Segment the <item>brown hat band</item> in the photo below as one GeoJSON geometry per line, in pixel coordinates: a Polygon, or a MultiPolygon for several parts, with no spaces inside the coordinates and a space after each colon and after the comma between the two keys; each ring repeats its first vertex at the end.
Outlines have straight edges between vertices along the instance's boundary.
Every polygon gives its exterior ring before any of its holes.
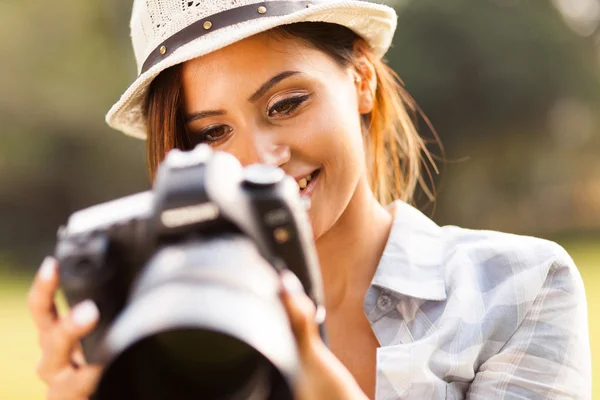
{"type": "Polygon", "coordinates": [[[287,15],[310,7],[320,3],[326,3],[322,0],[313,0],[309,1],[269,1],[238,7],[223,11],[197,21],[166,39],[149,54],[142,67],[141,74],[145,72],[165,58],[180,47],[196,39],[216,30],[229,26],[243,22],[264,17],[287,15]]]}

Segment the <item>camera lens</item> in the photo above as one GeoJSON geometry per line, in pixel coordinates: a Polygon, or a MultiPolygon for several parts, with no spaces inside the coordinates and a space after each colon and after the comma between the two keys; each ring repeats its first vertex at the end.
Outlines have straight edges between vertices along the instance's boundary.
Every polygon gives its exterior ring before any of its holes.
{"type": "Polygon", "coordinates": [[[255,245],[249,239],[236,235],[194,240],[164,247],[153,256],[139,277],[128,303],[103,340],[102,359],[108,362],[95,399],[100,400],[164,399],[175,400],[201,399],[214,400],[292,400],[292,378],[297,372],[296,347],[285,310],[278,297],[278,276],[273,267],[262,258],[255,245]],[[181,254],[175,268],[168,255],[181,254]]]}
{"type": "Polygon", "coordinates": [[[267,399],[270,386],[269,375],[272,368],[257,351],[246,344],[231,337],[214,332],[197,330],[177,330],[161,333],[141,341],[131,347],[116,360],[103,380],[111,385],[101,386],[98,393],[102,398],[119,399],[189,399],[191,394],[202,394],[202,398],[223,400],[246,399],[250,398],[267,399]]]}

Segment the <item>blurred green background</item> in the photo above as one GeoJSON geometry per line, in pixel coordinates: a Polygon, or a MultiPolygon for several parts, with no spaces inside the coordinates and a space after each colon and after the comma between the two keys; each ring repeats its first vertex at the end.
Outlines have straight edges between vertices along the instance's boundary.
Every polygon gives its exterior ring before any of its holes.
{"type": "MultiPolygon", "coordinates": [[[[590,332],[594,357],[595,398],[600,399],[600,11],[600,0],[388,0],[400,11],[398,34],[388,58],[436,129],[445,147],[440,175],[435,177],[438,199],[435,206],[421,202],[422,207],[439,223],[541,236],[558,241],[572,254],[584,278],[589,302],[590,332]]],[[[131,0],[57,0],[51,3],[1,0],[0,9],[0,227],[0,399],[29,400],[44,398],[44,388],[34,376],[39,354],[36,335],[25,308],[25,295],[32,275],[44,256],[52,252],[57,228],[74,210],[149,188],[143,143],[111,131],[102,121],[107,110],[136,75],[128,35],[131,0]]],[[[421,120],[423,135],[433,137],[421,120]]],[[[432,145],[432,151],[441,156],[440,149],[432,145]]]]}

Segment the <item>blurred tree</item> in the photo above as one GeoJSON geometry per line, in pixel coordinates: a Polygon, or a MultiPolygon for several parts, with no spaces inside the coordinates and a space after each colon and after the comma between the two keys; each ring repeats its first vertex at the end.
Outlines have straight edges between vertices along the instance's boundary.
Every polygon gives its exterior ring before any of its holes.
{"type": "Polygon", "coordinates": [[[82,207],[147,188],[149,184],[145,172],[144,143],[112,132],[104,123],[104,114],[135,75],[135,68],[128,41],[128,24],[131,2],[116,0],[85,2],[70,0],[59,0],[50,7],[44,2],[3,1],[0,6],[0,52],[6,62],[0,64],[0,184],[2,188],[0,196],[0,264],[35,266],[43,255],[52,251],[57,227],[64,222],[70,213],[82,207]]]}
{"type": "Polygon", "coordinates": [[[388,59],[405,81],[408,89],[440,129],[447,134],[468,133],[469,127],[481,134],[492,134],[491,130],[480,131],[481,126],[494,126],[499,129],[536,124],[545,119],[547,111],[557,99],[567,96],[596,101],[600,98],[600,77],[593,38],[582,38],[568,28],[555,8],[547,1],[507,0],[420,0],[410,2],[399,8],[399,21],[393,49],[388,55],[388,59]]]}

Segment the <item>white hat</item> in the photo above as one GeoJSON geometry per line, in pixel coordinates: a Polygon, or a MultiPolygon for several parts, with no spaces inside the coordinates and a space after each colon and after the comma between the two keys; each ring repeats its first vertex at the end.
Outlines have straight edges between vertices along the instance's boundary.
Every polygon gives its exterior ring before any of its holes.
{"type": "Polygon", "coordinates": [[[387,6],[356,0],[276,0],[268,1],[246,0],[134,0],[131,23],[132,42],[138,67],[138,77],[106,115],[106,121],[112,127],[128,135],[144,139],[147,134],[147,126],[143,111],[150,83],[165,69],[206,54],[253,35],[281,25],[299,22],[323,22],[339,24],[351,29],[369,43],[376,56],[382,57],[390,46],[397,21],[395,10],[387,6]]]}

